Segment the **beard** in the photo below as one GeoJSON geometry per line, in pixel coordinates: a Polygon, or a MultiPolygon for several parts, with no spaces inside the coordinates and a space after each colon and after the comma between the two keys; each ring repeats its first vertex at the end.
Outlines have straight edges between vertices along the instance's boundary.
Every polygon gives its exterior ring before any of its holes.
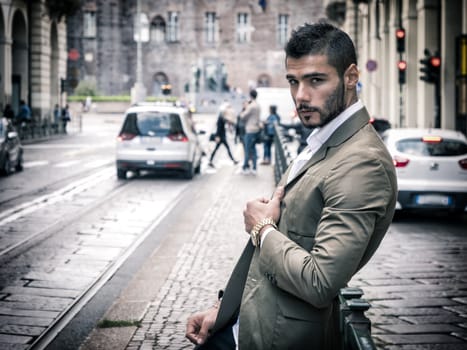
{"type": "Polygon", "coordinates": [[[310,104],[303,103],[297,106],[297,111],[299,115],[303,112],[314,112],[319,114],[320,118],[319,124],[313,125],[307,125],[304,121],[302,117],[300,117],[302,123],[305,127],[310,129],[323,126],[327,124],[338,116],[346,108],[344,100],[344,84],[340,83],[333,93],[329,96],[325,102],[324,106],[322,108],[309,105],[310,104]]]}

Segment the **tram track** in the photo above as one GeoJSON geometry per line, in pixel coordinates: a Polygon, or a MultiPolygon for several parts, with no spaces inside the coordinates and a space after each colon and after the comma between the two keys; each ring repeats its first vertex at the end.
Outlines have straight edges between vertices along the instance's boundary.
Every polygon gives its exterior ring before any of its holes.
{"type": "MultiPolygon", "coordinates": [[[[27,349],[44,349],[109,280],[128,258],[181,199],[190,182],[167,179],[159,181],[143,178],[136,181],[115,181],[114,169],[106,168],[29,202],[14,207],[0,214],[0,234],[5,235],[9,232],[8,227],[20,227],[24,221],[33,224],[34,229],[7,246],[3,246],[0,252],[0,279],[1,283],[0,296],[0,325],[3,317],[8,318],[21,316],[30,320],[38,317],[37,312],[49,313],[53,309],[56,314],[39,334],[27,334],[29,339],[27,349]],[[69,298],[64,302],[65,308],[55,309],[63,290],[73,291],[74,296],[69,298]],[[31,303],[20,305],[14,302],[27,296],[31,296],[31,303]],[[50,249],[57,246],[64,251],[59,254],[52,251],[44,256],[44,249],[50,249]],[[55,217],[42,223],[43,213],[55,213],[55,217]],[[103,258],[107,249],[115,250],[113,257],[103,258]],[[88,253],[79,253],[87,249],[94,250],[95,256],[86,257],[88,253]],[[74,279],[87,281],[82,286],[73,283],[74,279]],[[42,305],[35,304],[33,299],[42,299],[42,305]],[[92,273],[85,272],[91,266],[92,273]],[[62,212],[54,210],[61,207],[62,212]],[[98,231],[94,236],[93,230],[98,231]]],[[[23,331],[20,320],[16,330],[27,333],[27,329],[23,331]]],[[[36,326],[34,332],[38,332],[36,326]]]]}
{"type": "Polygon", "coordinates": [[[114,160],[109,160],[109,161],[98,166],[86,169],[82,169],[67,176],[62,177],[40,187],[25,191],[10,197],[4,198],[0,198],[0,215],[0,221],[7,213],[11,212],[12,208],[18,208],[22,206],[26,206],[28,203],[28,198],[35,198],[39,196],[44,197],[66,186],[72,182],[78,182],[84,177],[94,176],[95,173],[101,169],[109,168],[114,165],[114,160]]]}
{"type": "MultiPolygon", "coordinates": [[[[87,190],[93,186],[114,176],[114,169],[105,168],[84,178],[71,183],[55,191],[11,208],[0,213],[0,229],[10,223],[32,214],[38,210],[59,203],[87,190]]],[[[44,239],[55,232],[68,223],[76,220],[81,216],[93,210],[117,194],[126,183],[121,181],[108,195],[95,202],[90,207],[84,207],[83,210],[79,211],[72,216],[60,217],[37,230],[28,234],[9,245],[0,247],[0,263],[21,253],[29,246],[35,243],[39,240],[44,239]]]]}
{"type": "Polygon", "coordinates": [[[73,318],[105,284],[125,262],[128,258],[153,231],[156,227],[174,207],[178,204],[182,197],[183,192],[181,192],[174,201],[172,201],[138,237],[124,252],[119,258],[115,261],[102,273],[95,280],[87,289],[83,291],[79,297],[66,309],[57,318],[33,343],[29,348],[29,350],[44,350],[55,338],[59,333],[73,318]]]}

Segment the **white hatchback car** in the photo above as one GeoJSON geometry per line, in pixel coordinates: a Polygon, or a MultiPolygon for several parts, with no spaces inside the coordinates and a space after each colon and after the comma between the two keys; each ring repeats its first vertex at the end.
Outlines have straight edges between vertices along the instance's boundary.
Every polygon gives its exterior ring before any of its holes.
{"type": "Polygon", "coordinates": [[[141,170],[160,171],[175,171],[180,172],[188,179],[193,178],[194,174],[200,172],[201,160],[203,154],[190,112],[187,108],[165,103],[141,103],[132,106],[126,111],[124,121],[120,132],[117,138],[116,159],[117,175],[119,179],[126,179],[128,170],[137,173],[141,170]]]}
{"type": "Polygon", "coordinates": [[[467,204],[467,138],[460,132],[442,129],[388,129],[381,135],[392,157],[397,172],[398,188],[398,201],[396,209],[432,209],[437,210],[444,209],[458,213],[465,212],[467,204]]]}

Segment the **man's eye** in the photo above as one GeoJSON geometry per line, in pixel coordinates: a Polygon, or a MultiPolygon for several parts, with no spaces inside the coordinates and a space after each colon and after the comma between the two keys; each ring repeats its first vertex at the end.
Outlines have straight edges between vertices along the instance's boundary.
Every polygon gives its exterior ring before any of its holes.
{"type": "Polygon", "coordinates": [[[297,80],[289,79],[288,81],[290,86],[293,86],[298,84],[297,80]]]}

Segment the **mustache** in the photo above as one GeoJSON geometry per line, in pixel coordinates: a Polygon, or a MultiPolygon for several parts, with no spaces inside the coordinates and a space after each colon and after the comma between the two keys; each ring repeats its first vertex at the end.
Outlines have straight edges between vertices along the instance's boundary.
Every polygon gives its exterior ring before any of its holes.
{"type": "Polygon", "coordinates": [[[297,106],[297,112],[321,112],[321,109],[316,107],[314,107],[308,104],[304,103],[303,103],[297,106]]]}

